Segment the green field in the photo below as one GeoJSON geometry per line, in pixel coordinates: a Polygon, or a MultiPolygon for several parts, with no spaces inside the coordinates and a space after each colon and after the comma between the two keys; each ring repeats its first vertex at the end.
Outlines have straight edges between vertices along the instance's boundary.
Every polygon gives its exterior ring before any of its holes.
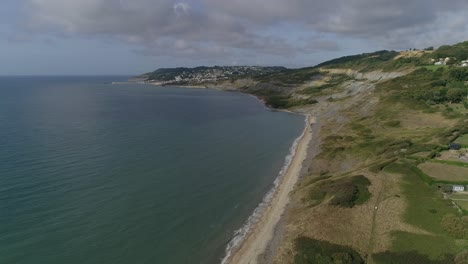
{"type": "Polygon", "coordinates": [[[461,184],[468,184],[468,164],[459,162],[451,161],[431,160],[431,162],[427,162],[419,164],[418,167],[424,174],[432,178],[437,182],[451,182],[461,184]]]}
{"type": "Polygon", "coordinates": [[[456,142],[462,145],[467,146],[468,146],[468,134],[464,135],[463,135],[457,138],[455,141],[456,142]]]}
{"type": "Polygon", "coordinates": [[[468,200],[466,201],[455,201],[456,204],[461,208],[466,211],[468,211],[468,200]]]}
{"type": "Polygon", "coordinates": [[[451,195],[450,194],[450,199],[454,199],[452,200],[461,208],[466,211],[468,211],[468,193],[455,193],[451,195]]]}
{"type": "Polygon", "coordinates": [[[426,65],[428,66],[424,66],[422,67],[432,71],[435,71],[440,68],[445,68],[448,66],[444,65],[426,65]]]}
{"type": "Polygon", "coordinates": [[[413,226],[430,233],[430,235],[410,233],[408,232],[393,232],[393,250],[397,252],[404,252],[415,251],[428,256],[433,260],[442,259],[444,254],[455,254],[462,249],[456,244],[454,239],[446,234],[440,223],[443,217],[448,214],[456,214],[457,210],[452,207],[450,200],[446,200],[432,187],[427,184],[411,167],[411,165],[403,163],[394,163],[389,165],[385,168],[385,172],[392,173],[397,173],[404,176],[402,187],[407,201],[407,209],[404,215],[405,222],[413,226]]]}

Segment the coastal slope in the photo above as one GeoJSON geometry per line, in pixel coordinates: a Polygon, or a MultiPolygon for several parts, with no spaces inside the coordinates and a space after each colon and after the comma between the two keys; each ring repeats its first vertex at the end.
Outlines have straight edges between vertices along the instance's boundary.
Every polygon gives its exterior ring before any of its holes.
{"type": "MultiPolygon", "coordinates": [[[[313,67],[284,70],[220,80],[197,81],[197,85],[225,90],[233,90],[255,95],[271,107],[306,114],[315,118],[313,128],[307,128],[301,142],[307,139],[310,144],[299,144],[296,155],[268,208],[235,253],[227,258],[227,263],[450,263],[468,263],[468,193],[463,191],[468,187],[468,162],[468,66],[468,41],[449,46],[442,46],[435,50],[381,51],[344,57],[325,62],[313,67]]],[[[186,85],[193,84],[191,80],[186,80],[186,85]]]]}

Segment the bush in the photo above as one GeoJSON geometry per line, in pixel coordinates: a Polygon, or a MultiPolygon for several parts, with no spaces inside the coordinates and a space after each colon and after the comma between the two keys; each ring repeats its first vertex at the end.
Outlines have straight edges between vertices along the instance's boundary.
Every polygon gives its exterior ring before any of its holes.
{"type": "Polygon", "coordinates": [[[451,236],[455,238],[462,239],[468,239],[468,216],[459,217],[455,215],[451,214],[448,214],[443,217],[441,224],[442,228],[451,236]]]}
{"type": "Polygon", "coordinates": [[[343,178],[336,180],[326,180],[318,182],[309,192],[309,200],[312,200],[314,204],[320,203],[322,201],[328,196],[333,196],[330,201],[330,205],[352,208],[355,205],[363,204],[369,199],[371,195],[368,189],[370,182],[365,176],[361,175],[357,175],[349,178],[343,178]]]}
{"type": "Polygon", "coordinates": [[[468,250],[466,250],[461,252],[455,256],[455,264],[464,264],[468,263],[468,250]]]}
{"type": "Polygon", "coordinates": [[[349,247],[339,245],[330,243],[325,241],[321,241],[305,237],[300,237],[295,239],[295,249],[297,253],[294,257],[294,264],[334,264],[332,263],[340,264],[361,264],[365,263],[362,257],[356,251],[349,247]]]}

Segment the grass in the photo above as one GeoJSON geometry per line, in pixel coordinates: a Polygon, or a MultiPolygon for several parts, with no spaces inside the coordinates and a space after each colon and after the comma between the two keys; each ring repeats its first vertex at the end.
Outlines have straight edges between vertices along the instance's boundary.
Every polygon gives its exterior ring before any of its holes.
{"type": "Polygon", "coordinates": [[[468,212],[468,193],[455,193],[449,196],[450,199],[454,199],[452,200],[463,210],[468,212]],[[457,200],[459,199],[464,199],[462,200],[457,200]],[[467,201],[462,201],[465,200],[467,201]]]}
{"type": "Polygon", "coordinates": [[[468,163],[459,161],[447,160],[434,159],[430,161],[434,163],[438,163],[453,166],[457,166],[461,167],[468,168],[468,163]]]}
{"type": "Polygon", "coordinates": [[[467,240],[468,238],[468,216],[462,216],[453,214],[449,214],[443,217],[441,224],[444,229],[448,233],[454,238],[467,240]]]}
{"type": "Polygon", "coordinates": [[[415,251],[423,254],[429,257],[432,261],[443,260],[448,258],[447,255],[454,255],[461,250],[457,248],[453,238],[444,236],[438,236],[419,234],[409,233],[407,232],[397,231],[393,232],[393,236],[397,238],[394,244],[393,249],[397,252],[402,252],[415,251]]]}
{"type": "Polygon", "coordinates": [[[453,257],[449,255],[445,256],[438,260],[433,260],[424,255],[421,254],[416,251],[398,252],[400,253],[387,251],[379,253],[373,255],[373,259],[375,263],[380,264],[412,264],[416,263],[433,264],[444,264],[453,263],[453,257]]]}
{"type": "Polygon", "coordinates": [[[452,165],[453,161],[431,160],[431,162],[422,163],[417,167],[423,172],[429,176],[437,181],[450,182],[468,182],[468,168],[459,166],[452,165]]]}
{"type": "Polygon", "coordinates": [[[455,193],[451,195],[450,198],[457,199],[464,199],[468,200],[468,193],[455,193]]]}
{"type": "Polygon", "coordinates": [[[337,87],[344,82],[352,79],[353,78],[345,74],[332,74],[329,80],[325,84],[317,86],[314,86],[308,87],[299,92],[302,94],[313,95],[315,96],[324,94],[325,90],[329,89],[333,89],[337,87]]]}
{"type": "Polygon", "coordinates": [[[464,135],[463,135],[457,138],[455,141],[456,142],[462,145],[468,146],[468,134],[464,135]]]}
{"type": "Polygon", "coordinates": [[[466,201],[460,201],[456,200],[458,201],[454,201],[459,207],[466,211],[468,211],[468,200],[466,201]]]}
{"type": "Polygon", "coordinates": [[[297,253],[294,258],[294,264],[325,264],[329,263],[354,264],[361,264],[365,263],[362,257],[356,251],[349,247],[339,245],[330,243],[325,241],[321,241],[305,237],[300,237],[295,239],[295,249],[297,253]]]}
{"type": "Polygon", "coordinates": [[[385,172],[392,173],[397,173],[404,176],[402,185],[404,195],[407,201],[407,208],[404,214],[404,221],[413,226],[431,233],[431,235],[420,234],[404,232],[393,232],[394,239],[392,249],[397,252],[402,252],[415,251],[428,256],[433,260],[441,259],[445,253],[454,254],[461,249],[455,245],[454,239],[448,235],[441,225],[442,218],[449,214],[456,214],[457,210],[453,208],[449,200],[444,200],[436,189],[427,184],[425,180],[417,172],[410,164],[404,163],[393,163],[384,168],[385,172]]]}
{"type": "Polygon", "coordinates": [[[428,65],[426,66],[421,66],[426,69],[434,72],[435,71],[440,68],[445,68],[449,66],[443,65],[428,65]]]}
{"type": "MultiPolygon", "coordinates": [[[[393,184],[401,186],[401,203],[406,205],[401,219],[396,220],[401,228],[390,229],[392,248],[383,247],[379,250],[391,250],[374,255],[373,259],[378,263],[452,263],[455,255],[468,245],[466,240],[458,240],[441,225],[442,221],[448,214],[461,215],[448,199],[444,199],[434,183],[446,181],[446,178],[433,179],[429,171],[423,171],[417,167],[418,163],[434,157],[460,134],[468,134],[468,122],[462,121],[467,118],[462,112],[463,101],[453,99],[455,93],[452,89],[462,89],[465,93],[467,86],[454,86],[451,67],[420,66],[428,63],[429,57],[417,58],[403,58],[383,57],[391,54],[383,53],[342,58],[325,63],[319,66],[328,67],[349,68],[355,70],[368,70],[377,65],[381,71],[384,64],[393,69],[406,65],[418,65],[418,69],[404,76],[377,83],[373,95],[379,97],[379,101],[371,111],[365,115],[360,110],[344,107],[345,111],[339,112],[348,120],[344,121],[331,121],[322,134],[330,135],[323,140],[318,158],[331,162],[322,169],[335,173],[353,173],[367,167],[373,172],[383,171],[380,175],[388,175],[384,172],[402,174],[393,184]],[[405,160],[405,158],[414,154],[414,160],[405,160]]],[[[331,193],[355,193],[348,184],[344,189],[334,187],[340,186],[336,177],[315,181],[306,191],[310,191],[309,201],[320,203],[330,202],[336,196],[331,193]]],[[[312,94],[322,91],[328,87],[309,87],[302,92],[312,94]]],[[[323,206],[313,208],[317,211],[323,208],[334,208],[323,206]]],[[[317,237],[327,237],[326,230],[317,237]]],[[[449,166],[454,164],[433,163],[437,165],[449,166]]],[[[347,223],[345,218],[340,224],[347,223]]],[[[307,225],[300,225],[306,229],[307,225]]],[[[306,207],[311,204],[305,203],[306,207]]]]}

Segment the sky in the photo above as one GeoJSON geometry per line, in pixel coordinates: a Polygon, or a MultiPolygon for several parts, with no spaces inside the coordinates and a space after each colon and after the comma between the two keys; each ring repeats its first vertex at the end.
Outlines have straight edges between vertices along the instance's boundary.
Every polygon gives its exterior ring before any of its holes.
{"type": "Polygon", "coordinates": [[[392,50],[402,50],[455,43],[468,40],[468,0],[261,0],[0,0],[0,75],[94,75],[111,74],[132,75],[151,71],[161,67],[229,65],[261,65],[295,67],[310,66],[337,57],[385,49],[392,50]]]}

